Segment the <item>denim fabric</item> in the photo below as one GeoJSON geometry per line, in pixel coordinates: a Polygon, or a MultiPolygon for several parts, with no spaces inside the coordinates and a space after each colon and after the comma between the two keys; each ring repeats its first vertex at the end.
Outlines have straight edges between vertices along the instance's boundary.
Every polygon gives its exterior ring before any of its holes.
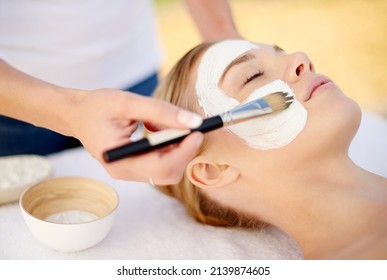
{"type": "MultiPolygon", "coordinates": [[[[49,130],[42,128],[36,127],[30,124],[10,118],[4,116],[0,116],[0,156],[14,155],[19,154],[33,154],[44,155],[79,146],[82,144],[76,139],[71,137],[67,137],[49,130]]],[[[151,96],[158,82],[157,72],[150,77],[125,90],[147,96],[151,96]]]]}
{"type": "Polygon", "coordinates": [[[150,76],[150,77],[146,79],[127,89],[125,90],[128,91],[133,92],[142,95],[147,96],[151,96],[153,92],[158,84],[158,77],[157,73],[155,73],[150,76]]]}

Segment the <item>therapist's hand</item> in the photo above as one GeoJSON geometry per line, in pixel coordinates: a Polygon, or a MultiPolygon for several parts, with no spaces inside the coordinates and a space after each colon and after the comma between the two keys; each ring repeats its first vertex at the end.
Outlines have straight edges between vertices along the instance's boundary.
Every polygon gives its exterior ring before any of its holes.
{"type": "Polygon", "coordinates": [[[199,126],[202,120],[199,116],[167,103],[156,99],[111,89],[101,89],[87,92],[76,102],[69,119],[69,125],[72,135],[80,140],[88,152],[101,163],[113,178],[145,182],[149,182],[151,177],[155,184],[161,185],[172,184],[179,182],[188,163],[195,155],[203,140],[203,134],[195,133],[187,137],[182,142],[170,149],[157,150],[143,155],[127,158],[110,163],[105,163],[102,157],[104,151],[130,142],[130,137],[137,127],[139,120],[158,126],[174,128],[193,128],[199,126]]]}

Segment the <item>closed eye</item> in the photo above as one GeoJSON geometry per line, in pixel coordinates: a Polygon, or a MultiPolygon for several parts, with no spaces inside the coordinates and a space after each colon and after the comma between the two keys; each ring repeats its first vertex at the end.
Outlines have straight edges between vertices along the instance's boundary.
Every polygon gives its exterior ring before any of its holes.
{"type": "Polygon", "coordinates": [[[258,72],[250,76],[243,81],[243,85],[245,85],[257,78],[262,75],[263,75],[263,72],[258,72]]]}

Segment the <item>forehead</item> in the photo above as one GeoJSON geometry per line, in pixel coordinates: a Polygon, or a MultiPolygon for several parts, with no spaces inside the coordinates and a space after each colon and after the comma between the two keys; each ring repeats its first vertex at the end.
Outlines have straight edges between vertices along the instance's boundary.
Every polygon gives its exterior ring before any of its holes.
{"type": "Polygon", "coordinates": [[[258,49],[261,47],[257,44],[246,40],[225,40],[227,41],[222,41],[215,44],[206,50],[203,55],[201,59],[201,63],[209,63],[223,65],[228,63],[244,53],[250,50],[254,49],[258,49]]]}
{"type": "Polygon", "coordinates": [[[240,57],[244,56],[247,52],[252,53],[259,53],[260,50],[266,51],[272,53],[279,53],[284,51],[281,48],[275,45],[266,44],[260,43],[255,43],[245,40],[225,40],[227,41],[222,41],[215,44],[206,50],[202,55],[198,62],[197,71],[200,73],[202,70],[208,74],[209,71],[212,72],[212,78],[219,81],[222,75],[225,70],[232,62],[240,57]]]}
{"type": "Polygon", "coordinates": [[[208,80],[208,82],[215,83],[219,82],[222,75],[227,66],[234,60],[241,55],[253,49],[257,49],[261,48],[258,45],[245,40],[226,40],[215,44],[205,51],[203,55],[200,60],[197,72],[198,72],[197,80],[208,80]]]}

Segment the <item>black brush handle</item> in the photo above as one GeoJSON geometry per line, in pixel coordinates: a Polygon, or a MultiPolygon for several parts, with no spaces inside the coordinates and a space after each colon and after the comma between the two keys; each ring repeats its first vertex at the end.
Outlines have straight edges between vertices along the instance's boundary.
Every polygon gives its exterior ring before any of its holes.
{"type": "Polygon", "coordinates": [[[154,150],[160,148],[173,144],[181,142],[182,140],[190,134],[197,131],[204,133],[212,131],[219,128],[223,127],[223,122],[221,116],[215,116],[203,120],[203,123],[197,128],[193,129],[187,134],[170,139],[169,140],[168,136],[166,140],[157,141],[159,142],[152,144],[151,143],[148,138],[141,139],[141,140],[124,145],[104,152],[103,154],[103,158],[105,162],[111,162],[128,157],[143,154],[154,150]]]}
{"type": "Polygon", "coordinates": [[[217,129],[223,127],[223,122],[222,118],[218,115],[218,116],[211,117],[203,120],[202,124],[198,127],[194,129],[191,129],[191,133],[194,132],[199,131],[203,133],[209,132],[217,129]]]}

